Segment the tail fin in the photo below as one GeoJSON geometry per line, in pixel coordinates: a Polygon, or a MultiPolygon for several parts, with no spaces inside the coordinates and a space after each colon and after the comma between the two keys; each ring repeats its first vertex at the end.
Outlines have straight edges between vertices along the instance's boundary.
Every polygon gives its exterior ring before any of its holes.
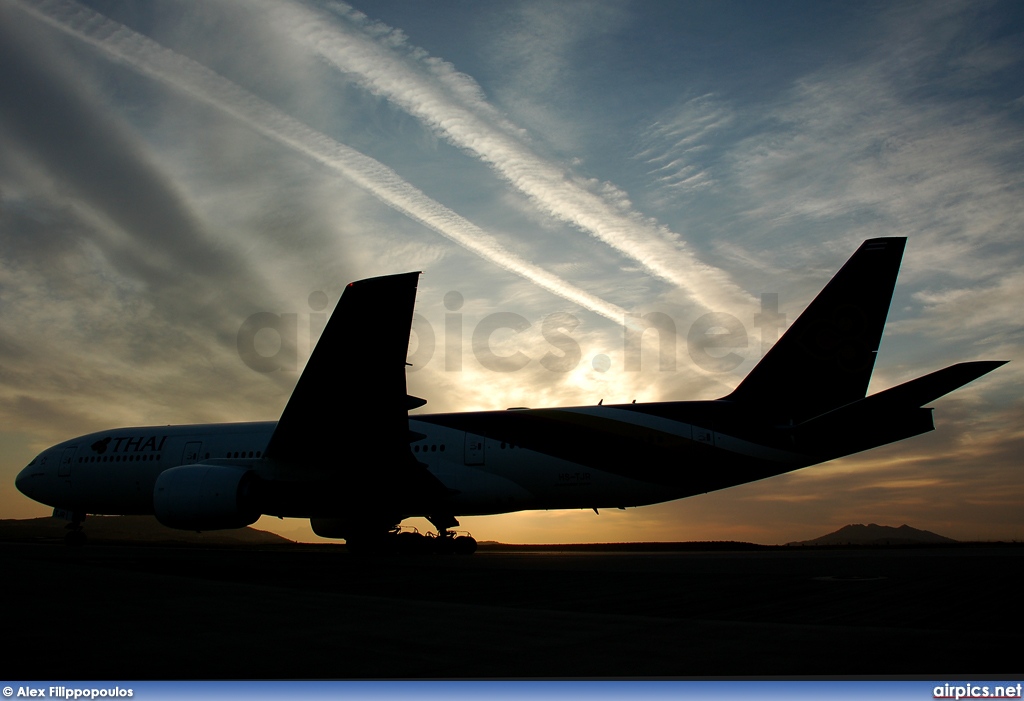
{"type": "Polygon", "coordinates": [[[797,423],[864,398],[872,372],[906,242],[902,237],[868,239],[861,246],[733,392],[723,399],[738,402],[771,415],[781,421],[797,423]]]}

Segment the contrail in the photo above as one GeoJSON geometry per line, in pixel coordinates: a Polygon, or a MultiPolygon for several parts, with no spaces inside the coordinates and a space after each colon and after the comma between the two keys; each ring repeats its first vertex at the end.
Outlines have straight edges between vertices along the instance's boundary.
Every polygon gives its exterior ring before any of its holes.
{"type": "Polygon", "coordinates": [[[750,296],[738,288],[724,271],[700,262],[686,247],[679,234],[632,209],[624,192],[605,183],[600,194],[581,184],[562,168],[538,156],[523,140],[519,131],[498,115],[471,78],[455,71],[454,67],[407,43],[403,34],[367,18],[343,3],[334,3],[335,13],[321,12],[294,2],[285,7],[276,2],[264,3],[278,27],[347,74],[354,76],[367,90],[388,99],[441,134],[453,144],[474,154],[546,213],[593,236],[642,264],[648,272],[679,287],[705,308],[717,310],[751,302],[750,296]]]}
{"type": "Polygon", "coordinates": [[[487,260],[534,283],[545,290],[620,324],[627,319],[625,310],[574,286],[541,268],[521,259],[476,225],[427,196],[385,165],[313,129],[204,66],[175,52],[107,17],[70,0],[45,0],[29,3],[24,0],[12,0],[24,11],[53,27],[98,48],[140,72],[170,85],[233,116],[260,133],[304,154],[341,174],[389,206],[487,260]]]}

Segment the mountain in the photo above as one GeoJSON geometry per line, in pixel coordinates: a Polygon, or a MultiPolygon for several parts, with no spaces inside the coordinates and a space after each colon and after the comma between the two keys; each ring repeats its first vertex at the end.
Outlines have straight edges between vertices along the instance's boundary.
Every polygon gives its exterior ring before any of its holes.
{"type": "Polygon", "coordinates": [[[955,540],[927,531],[916,529],[904,524],[897,528],[872,524],[850,524],[834,532],[812,540],[792,542],[786,545],[902,545],[955,543],[955,540]]]}
{"type": "MultiPolygon", "coordinates": [[[[90,542],[183,543],[207,545],[268,545],[285,544],[293,542],[274,534],[250,528],[205,532],[201,533],[171,529],[161,525],[153,516],[89,516],[84,523],[84,529],[90,542]]],[[[20,520],[8,519],[0,520],[0,540],[60,540],[65,536],[67,521],[52,517],[20,520]]]]}

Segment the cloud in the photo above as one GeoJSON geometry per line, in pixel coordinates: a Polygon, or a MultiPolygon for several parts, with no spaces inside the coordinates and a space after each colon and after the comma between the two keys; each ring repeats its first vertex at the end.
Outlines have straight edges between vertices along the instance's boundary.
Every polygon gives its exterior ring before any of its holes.
{"type": "Polygon", "coordinates": [[[649,168],[648,175],[661,195],[659,199],[668,200],[705,190],[715,185],[715,176],[703,160],[713,148],[712,143],[716,135],[734,123],[734,114],[713,95],[707,94],[689,100],[666,113],[644,130],[639,142],[639,152],[634,156],[649,168]]]}
{"type": "MultiPolygon", "coordinates": [[[[493,21],[501,30],[489,33],[489,45],[494,54],[492,60],[502,65],[511,85],[505,88],[532,100],[545,97],[556,100],[572,82],[572,74],[579,67],[576,58],[577,50],[582,43],[595,40],[623,22],[624,9],[613,4],[576,1],[568,1],[555,4],[534,1],[509,4],[493,21]]],[[[482,91],[478,91],[475,102],[481,103],[485,100],[482,91]]]]}
{"type": "MultiPolygon", "coordinates": [[[[128,62],[134,68],[185,91],[192,97],[211,104],[239,119],[255,130],[337,171],[393,208],[507,270],[526,277],[539,286],[617,322],[625,317],[623,310],[569,284],[544,270],[521,259],[477,226],[423,194],[381,163],[312,129],[206,68],[116,23],[81,6],[56,0],[35,6],[24,6],[25,10],[45,21],[128,62]]],[[[455,95],[465,91],[450,78],[448,84],[455,83],[455,95]]]]}
{"type": "Polygon", "coordinates": [[[454,144],[477,157],[533,202],[540,210],[587,233],[640,263],[648,272],[677,286],[703,307],[716,310],[733,309],[750,301],[725,272],[699,260],[679,235],[634,209],[626,193],[612,184],[578,176],[535,152],[468,81],[450,65],[409,44],[404,35],[339,3],[334,14],[322,13],[298,4],[280,5],[275,3],[267,6],[276,26],[314,50],[369,91],[393,102],[454,144]]]}
{"type": "Polygon", "coordinates": [[[203,390],[219,377],[243,374],[232,354],[196,341],[196,331],[230,339],[248,303],[235,290],[247,290],[252,300],[267,283],[230,244],[210,231],[150,147],[96,90],[88,69],[74,63],[48,33],[6,4],[0,11],[0,89],[6,97],[0,106],[0,230],[0,299],[2,303],[0,363],[3,422],[6,431],[30,431],[54,440],[110,422],[136,423],[145,415],[156,421],[179,411],[161,406],[161,400],[191,387],[196,393],[191,419],[220,418],[231,411],[224,398],[209,398],[203,390]],[[183,362],[193,369],[187,378],[179,374],[183,362]]]}
{"type": "Polygon", "coordinates": [[[1020,342],[1022,333],[1019,316],[1020,301],[1024,292],[1024,272],[1012,271],[1001,275],[993,281],[969,286],[946,286],[936,289],[923,289],[913,294],[913,299],[922,305],[921,314],[917,318],[904,320],[893,324],[891,330],[894,334],[916,333],[926,337],[942,339],[951,342],[967,340],[972,341],[994,337],[1007,340],[1014,339],[1020,342]]]}
{"type": "MultiPolygon", "coordinates": [[[[769,222],[771,229],[782,230],[800,220],[842,223],[849,239],[874,234],[911,234],[920,245],[910,248],[909,271],[914,275],[918,262],[942,263],[945,270],[975,281],[979,276],[979,256],[996,265],[988,273],[1006,271],[1010,266],[999,260],[1006,250],[995,245],[1016,240],[1024,220],[1018,201],[1024,182],[1018,165],[1024,146],[1024,137],[1005,105],[992,101],[986,93],[962,90],[966,68],[947,69],[952,56],[968,56],[982,44],[997,40],[979,32],[967,19],[974,5],[950,3],[940,12],[908,7],[880,16],[875,30],[883,35],[873,52],[858,62],[827,66],[802,78],[767,110],[765,122],[770,128],[739,142],[732,150],[732,173],[753,203],[746,211],[749,219],[769,222]],[[964,259],[965,247],[987,246],[964,259]]],[[[970,74],[976,78],[984,64],[971,62],[970,74]]],[[[1004,45],[1000,70],[1010,58],[1010,48],[1004,45]]],[[[1012,61],[1019,65],[1024,57],[1017,48],[1012,61]]]]}
{"type": "Polygon", "coordinates": [[[175,287],[183,275],[216,275],[242,282],[250,273],[210,239],[174,185],[149,158],[145,148],[121,122],[97,105],[63,67],[47,58],[49,43],[37,35],[32,43],[13,29],[17,24],[4,21],[0,46],[0,88],[7,97],[0,107],[0,123],[10,146],[30,155],[34,165],[71,192],[77,203],[110,224],[104,244],[108,256],[119,263],[121,273],[143,281],[150,287],[175,287]],[[128,236],[119,240],[109,230],[113,227],[128,236]]]}
{"type": "Polygon", "coordinates": [[[738,263],[770,271],[785,262],[797,280],[830,256],[848,255],[860,240],[874,236],[905,235],[909,240],[880,361],[890,367],[905,367],[937,353],[956,360],[984,356],[1018,359],[1020,344],[1018,302],[1021,292],[1024,173],[1024,131],[1004,88],[1006,72],[1024,67],[1024,51],[1005,36],[985,10],[971,3],[946,3],[940,9],[906,5],[878,15],[866,28],[874,38],[854,60],[826,62],[754,109],[725,94],[735,119],[747,131],[717,153],[710,170],[717,194],[735,205],[749,231],[721,244],[721,251],[738,263]],[[738,245],[745,237],[762,251],[754,258],[738,245]]]}

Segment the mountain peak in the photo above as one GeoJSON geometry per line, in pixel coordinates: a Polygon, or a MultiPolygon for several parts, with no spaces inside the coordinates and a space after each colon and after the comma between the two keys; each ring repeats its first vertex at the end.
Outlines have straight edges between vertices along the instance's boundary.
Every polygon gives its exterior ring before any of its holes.
{"type": "Polygon", "coordinates": [[[850,524],[824,536],[811,540],[788,543],[790,545],[898,545],[949,543],[955,543],[955,540],[928,531],[917,529],[905,524],[898,527],[885,526],[872,523],[867,525],[861,524],[850,524]]]}

